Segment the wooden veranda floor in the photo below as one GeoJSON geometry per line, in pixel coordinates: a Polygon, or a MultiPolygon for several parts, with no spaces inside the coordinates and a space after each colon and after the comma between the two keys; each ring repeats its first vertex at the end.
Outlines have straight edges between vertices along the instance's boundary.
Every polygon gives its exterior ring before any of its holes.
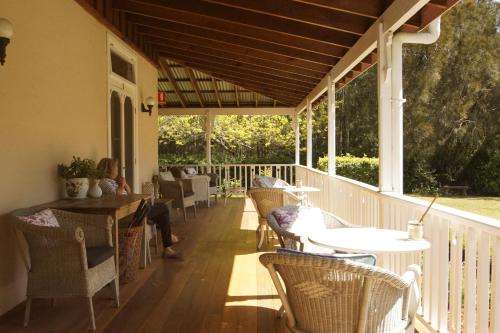
{"type": "MultiPolygon", "coordinates": [[[[110,291],[106,288],[93,298],[98,332],[166,332],[170,333],[211,332],[285,332],[283,321],[275,318],[281,304],[267,271],[258,261],[259,254],[256,250],[256,236],[257,216],[250,199],[231,198],[226,206],[221,202],[209,208],[199,208],[197,219],[191,218],[186,225],[174,212],[174,232],[186,239],[176,247],[183,252],[185,258],[183,262],[162,259],[155,255],[151,266],[141,271],[136,281],[121,286],[121,305],[119,309],[114,308],[110,291]]],[[[30,325],[27,329],[22,326],[24,305],[20,305],[0,318],[0,332],[87,332],[89,327],[86,299],[59,299],[55,307],[50,307],[50,302],[45,300],[35,300],[32,305],[30,325]]]]}

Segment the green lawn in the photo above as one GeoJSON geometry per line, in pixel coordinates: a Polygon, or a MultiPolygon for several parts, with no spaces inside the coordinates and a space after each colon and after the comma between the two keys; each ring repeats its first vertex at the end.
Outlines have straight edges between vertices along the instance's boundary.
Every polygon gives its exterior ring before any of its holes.
{"type": "MultiPolygon", "coordinates": [[[[481,197],[478,196],[474,197],[439,197],[436,202],[437,203],[443,205],[489,217],[494,218],[500,220],[500,197],[481,197]]],[[[432,201],[433,197],[429,196],[422,196],[414,195],[417,197],[428,201],[432,201]]]]}

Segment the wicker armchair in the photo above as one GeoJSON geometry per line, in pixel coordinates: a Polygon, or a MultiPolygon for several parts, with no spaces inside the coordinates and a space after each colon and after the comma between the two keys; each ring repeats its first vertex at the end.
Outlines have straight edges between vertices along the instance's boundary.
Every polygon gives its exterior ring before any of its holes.
{"type": "Polygon", "coordinates": [[[254,204],[258,214],[259,220],[259,225],[256,231],[260,234],[260,239],[257,247],[259,250],[262,246],[264,239],[268,235],[269,227],[267,221],[267,217],[270,212],[275,208],[283,207],[285,205],[286,197],[288,194],[281,189],[275,188],[252,188],[247,193],[251,198],[254,204]]]}
{"type": "Polygon", "coordinates": [[[291,331],[317,333],[344,332],[382,333],[389,332],[414,332],[414,318],[419,305],[418,284],[420,273],[419,267],[414,265],[401,277],[389,271],[377,267],[355,262],[305,254],[268,253],[260,256],[260,261],[268,270],[282,302],[287,318],[287,325],[291,331]]]}
{"type": "MultiPolygon", "coordinates": [[[[304,248],[307,243],[307,247],[306,251],[311,252],[323,252],[323,250],[317,246],[312,244],[308,240],[308,233],[301,233],[293,232],[289,229],[282,228],[279,224],[272,210],[267,216],[267,221],[270,228],[276,233],[281,247],[288,249],[304,251],[304,248]]],[[[354,226],[335,215],[316,208],[296,207],[297,211],[301,209],[307,210],[311,210],[313,209],[319,211],[321,216],[317,221],[313,221],[300,219],[294,223],[302,223],[306,225],[301,229],[310,231],[314,227],[318,227],[326,229],[352,227],[354,226]]]]}
{"type": "Polygon", "coordinates": [[[112,219],[108,216],[72,213],[58,210],[52,210],[61,227],[49,227],[32,225],[16,218],[20,216],[32,215],[40,209],[31,208],[14,211],[10,216],[10,220],[14,227],[23,234],[25,239],[28,244],[29,254],[23,253],[24,260],[28,273],[27,296],[24,325],[28,325],[32,298],[48,298],[54,300],[61,297],[80,296],[88,298],[88,303],[92,330],[96,329],[92,298],[95,293],[109,284],[114,291],[115,305],[119,306],[118,276],[116,272],[112,245],[112,219]]]}
{"type": "Polygon", "coordinates": [[[163,198],[173,198],[172,208],[181,208],[183,211],[184,221],[187,222],[187,217],[186,208],[193,206],[194,212],[195,217],[196,215],[196,208],[195,193],[193,192],[192,181],[189,179],[176,179],[175,181],[171,181],[159,180],[159,185],[160,193],[163,198]]]}

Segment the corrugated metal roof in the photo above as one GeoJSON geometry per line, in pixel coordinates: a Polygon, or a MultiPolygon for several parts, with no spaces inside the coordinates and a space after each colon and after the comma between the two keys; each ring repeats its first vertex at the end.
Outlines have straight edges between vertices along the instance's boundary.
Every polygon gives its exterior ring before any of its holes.
{"type": "MultiPolygon", "coordinates": [[[[213,81],[215,80],[222,106],[223,107],[237,107],[238,103],[240,107],[255,106],[257,98],[257,106],[280,107],[284,105],[278,102],[276,104],[273,99],[258,93],[248,91],[248,90],[239,86],[236,90],[236,86],[232,83],[214,78],[208,74],[192,69],[197,87],[201,95],[205,107],[218,107],[218,101],[213,81]]],[[[167,92],[167,103],[164,107],[181,107],[181,99],[177,93],[176,89],[182,94],[182,98],[186,103],[185,107],[200,107],[200,100],[195,88],[192,83],[187,68],[165,58],[165,64],[170,71],[175,82],[170,82],[167,75],[163,71],[159,71],[158,78],[158,90],[167,92]],[[177,85],[177,89],[173,85],[177,85]]]]}

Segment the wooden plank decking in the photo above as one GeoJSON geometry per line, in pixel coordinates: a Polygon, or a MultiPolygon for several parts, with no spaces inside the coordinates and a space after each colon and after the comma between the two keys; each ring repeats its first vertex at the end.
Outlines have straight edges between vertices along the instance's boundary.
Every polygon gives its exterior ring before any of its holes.
{"type": "MultiPolygon", "coordinates": [[[[94,297],[97,326],[98,332],[166,332],[170,333],[211,332],[285,332],[284,323],[276,318],[276,312],[281,304],[266,269],[259,264],[256,249],[256,236],[257,216],[250,199],[234,198],[229,200],[226,207],[220,202],[210,208],[200,208],[197,219],[191,218],[186,225],[174,214],[174,232],[186,238],[177,248],[184,253],[185,261],[181,262],[162,259],[155,255],[151,266],[141,271],[137,281],[121,286],[121,305],[119,309],[114,309],[110,291],[106,288],[94,297]]],[[[20,305],[0,318],[0,332],[88,332],[88,319],[87,306],[84,298],[59,299],[55,307],[50,307],[50,302],[45,300],[35,300],[32,306],[29,328],[22,327],[24,305],[20,305]]]]}

